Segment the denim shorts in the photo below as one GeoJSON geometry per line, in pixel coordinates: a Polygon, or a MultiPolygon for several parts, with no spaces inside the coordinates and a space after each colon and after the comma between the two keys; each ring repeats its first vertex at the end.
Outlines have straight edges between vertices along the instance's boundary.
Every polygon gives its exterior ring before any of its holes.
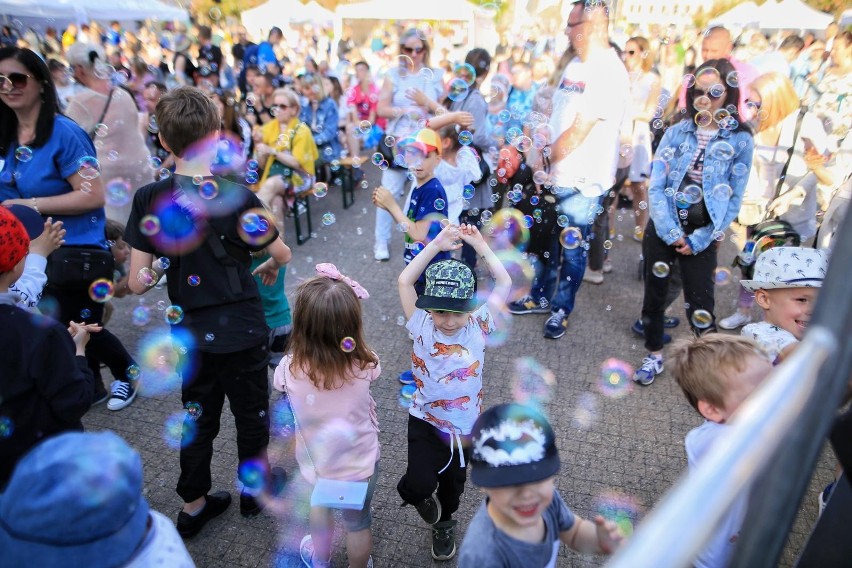
{"type": "Polygon", "coordinates": [[[377,460],[373,475],[369,478],[367,492],[363,508],[360,510],[352,510],[346,509],[342,510],[342,516],[344,527],[347,532],[356,532],[370,528],[372,520],[371,507],[371,503],[377,481],[379,474],[379,463],[377,460]]]}

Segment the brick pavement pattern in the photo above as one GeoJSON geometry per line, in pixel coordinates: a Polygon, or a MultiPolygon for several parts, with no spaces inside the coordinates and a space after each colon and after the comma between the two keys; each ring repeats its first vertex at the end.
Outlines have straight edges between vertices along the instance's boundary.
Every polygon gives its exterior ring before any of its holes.
{"type": "MultiPolygon", "coordinates": [[[[617,492],[639,503],[639,520],[685,471],[684,435],[701,422],[666,371],[650,387],[636,387],[619,397],[605,396],[597,389],[601,363],[612,356],[637,366],[645,354],[642,340],[628,329],[640,312],[643,288],[636,276],[640,245],[632,240],[632,213],[619,211],[618,235],[609,254],[615,268],[602,285],[583,284],[565,337],[556,341],[541,338],[545,315],[513,316],[506,342],[487,351],[484,378],[484,407],[513,400],[510,379],[518,357],[532,357],[556,374],[557,384],[548,408],[563,464],[556,484],[571,509],[587,518],[595,514],[602,495],[617,492]]],[[[367,288],[372,298],[363,302],[367,339],[380,356],[385,374],[372,386],[381,424],[381,472],[373,503],[374,566],[379,567],[424,566],[456,566],[455,561],[435,562],[430,556],[431,534],[412,507],[402,507],[395,486],[406,465],[406,409],[400,405],[398,373],[409,367],[411,343],[405,330],[395,282],[402,267],[402,233],[393,237],[390,262],[374,262],[372,251],[375,214],[369,191],[378,184],[379,170],[370,165],[364,167],[369,189],[357,188],[355,205],[344,211],[337,187],[321,199],[311,198],[315,237],[298,247],[290,219],[284,235],[294,254],[285,281],[289,297],[301,279],[312,276],[316,262],[332,262],[367,288]],[[337,219],[326,227],[320,219],[328,211],[337,219]]],[[[297,547],[306,530],[309,488],[300,478],[292,453],[293,437],[275,436],[269,449],[272,463],[286,467],[292,481],[274,509],[249,520],[240,516],[236,502],[221,516],[186,544],[198,567],[301,566],[297,547]]],[[[182,504],[174,489],[179,474],[178,451],[167,446],[163,433],[166,418],[182,411],[179,392],[156,394],[146,392],[143,378],[139,396],[131,406],[119,412],[109,412],[104,405],[93,408],[83,420],[88,430],[113,429],[142,454],[145,471],[145,495],[152,508],[174,519],[182,504]]],[[[157,302],[168,302],[164,289],[154,289],[145,296],[114,301],[116,311],[109,326],[136,356],[140,341],[153,330],[167,328],[157,302]],[[130,312],[140,303],[151,307],[151,324],[134,327],[130,312]]],[[[781,566],[791,566],[817,516],[816,495],[831,477],[833,465],[825,450],[782,556],[781,566]]],[[[213,490],[227,489],[237,498],[235,428],[227,405],[212,461],[213,490]]],[[[469,483],[458,512],[457,544],[484,495],[469,483]]],[[[575,553],[562,546],[558,566],[601,566],[606,559],[575,553]]],[[[717,318],[729,314],[736,297],[736,280],[716,291],[717,318]]],[[[332,566],[347,566],[340,524],[332,566]]],[[[726,239],[720,252],[720,266],[728,265],[737,251],[726,239]]],[[[685,321],[673,333],[675,339],[689,337],[685,321]]],[[[673,314],[684,317],[681,299],[674,306],[673,314]]],[[[281,396],[273,391],[271,409],[281,396]]]]}

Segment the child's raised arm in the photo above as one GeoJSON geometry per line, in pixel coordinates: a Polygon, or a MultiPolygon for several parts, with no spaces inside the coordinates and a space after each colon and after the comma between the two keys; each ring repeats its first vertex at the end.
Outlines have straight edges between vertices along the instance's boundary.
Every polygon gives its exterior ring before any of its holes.
{"type": "Polygon", "coordinates": [[[372,201],[376,206],[386,210],[393,218],[396,223],[407,227],[406,232],[415,242],[423,242],[427,240],[431,224],[434,220],[427,218],[422,219],[418,221],[412,221],[405,215],[393,196],[386,188],[379,186],[373,192],[372,201]]]}
{"type": "Polygon", "coordinates": [[[569,530],[560,532],[560,540],[570,548],[581,553],[612,554],[621,544],[624,538],[619,528],[614,522],[605,520],[601,515],[597,515],[592,522],[577,516],[574,524],[569,530]]]}
{"type": "Polygon", "coordinates": [[[512,281],[510,276],[500,260],[497,257],[483,237],[477,227],[473,225],[462,225],[460,229],[460,235],[463,240],[473,247],[475,251],[486,263],[491,273],[495,279],[495,286],[488,299],[489,305],[500,305],[505,303],[508,298],[511,291],[512,281]]]}
{"type": "Polygon", "coordinates": [[[262,283],[268,286],[273,284],[277,280],[279,268],[288,263],[292,257],[291,249],[287,246],[281,238],[275,238],[266,249],[269,254],[272,257],[257,267],[251,274],[260,276],[262,283]]]}
{"type": "Polygon", "coordinates": [[[454,225],[447,225],[424,249],[417,254],[401,273],[398,279],[399,294],[406,319],[410,319],[416,307],[417,294],[415,290],[414,285],[434,257],[441,251],[453,251],[461,248],[461,243],[457,240],[460,235],[459,227],[454,225]]]}

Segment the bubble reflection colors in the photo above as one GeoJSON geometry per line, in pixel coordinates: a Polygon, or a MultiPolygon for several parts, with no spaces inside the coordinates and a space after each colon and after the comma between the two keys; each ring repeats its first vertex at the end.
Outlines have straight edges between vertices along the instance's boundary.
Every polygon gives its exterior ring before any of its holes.
{"type": "Polygon", "coordinates": [[[560,233],[560,243],[563,248],[571,250],[577,248],[583,244],[582,231],[577,227],[567,227],[560,233]]]}
{"type": "Polygon", "coordinates": [[[714,320],[713,316],[708,310],[699,309],[694,311],[691,317],[691,322],[694,327],[698,329],[709,329],[713,324],[714,320]]]}
{"type": "Polygon", "coordinates": [[[613,521],[617,525],[621,532],[626,537],[630,537],[633,533],[634,527],[638,520],[641,513],[641,507],[640,503],[637,499],[618,491],[610,490],[601,494],[596,501],[595,511],[607,520],[613,521]]]}
{"type": "Polygon", "coordinates": [[[107,279],[102,278],[94,281],[90,284],[88,292],[89,292],[89,296],[94,302],[101,303],[107,302],[114,297],[115,287],[113,282],[107,279]]]}
{"type": "Polygon", "coordinates": [[[181,375],[192,376],[194,369],[194,360],[193,351],[195,343],[190,333],[185,330],[173,328],[169,329],[160,329],[150,333],[143,338],[139,345],[139,351],[136,360],[145,378],[140,385],[146,395],[159,395],[179,391],[181,387],[181,375]]]}
{"type": "Polygon", "coordinates": [[[146,325],[151,321],[150,310],[148,307],[140,305],[134,308],[132,312],[132,322],[134,326],[141,327],[146,325]]]}
{"type": "Polygon", "coordinates": [[[239,222],[237,229],[239,237],[246,243],[253,246],[262,246],[267,244],[275,238],[277,234],[273,214],[264,208],[260,207],[250,209],[245,211],[240,215],[239,222]]]}
{"type": "Polygon", "coordinates": [[[529,239],[529,229],[524,219],[524,214],[519,210],[512,207],[507,207],[494,212],[490,219],[490,224],[485,234],[490,237],[491,243],[491,247],[496,250],[503,250],[511,248],[522,250],[524,249],[529,239]]]}
{"type": "Polygon", "coordinates": [[[512,396],[516,402],[536,407],[543,411],[545,405],[552,399],[556,386],[556,379],[555,374],[531,357],[524,357],[515,360],[514,371],[511,381],[512,396]]]}
{"type": "Polygon", "coordinates": [[[355,340],[351,337],[346,336],[341,340],[340,345],[341,350],[347,353],[353,352],[356,348],[356,344],[355,340]]]}
{"type": "Polygon", "coordinates": [[[652,273],[655,277],[662,278],[668,277],[670,273],[671,268],[669,264],[665,262],[661,261],[656,261],[652,266],[652,273]]]}
{"type": "Polygon", "coordinates": [[[633,368],[627,363],[619,359],[611,358],[606,360],[602,363],[597,387],[599,392],[604,396],[610,398],[620,398],[629,393],[632,389],[632,382],[633,368]]]}
{"type": "Polygon", "coordinates": [[[191,401],[184,405],[185,410],[188,417],[194,420],[196,420],[202,416],[203,410],[202,403],[191,401]]]}
{"type": "Polygon", "coordinates": [[[197,427],[195,421],[187,418],[187,412],[178,412],[171,415],[165,420],[163,430],[163,438],[167,446],[175,451],[185,447],[193,441],[197,432],[197,427]]]}
{"type": "Polygon", "coordinates": [[[165,321],[170,325],[176,325],[182,322],[184,318],[184,313],[183,309],[179,306],[175,305],[170,305],[165,309],[164,313],[165,321]]]}

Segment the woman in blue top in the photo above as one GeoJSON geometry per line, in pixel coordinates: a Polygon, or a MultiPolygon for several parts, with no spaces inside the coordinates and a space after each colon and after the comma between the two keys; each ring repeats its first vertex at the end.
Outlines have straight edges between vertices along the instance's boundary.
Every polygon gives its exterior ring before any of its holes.
{"type": "MultiPolygon", "coordinates": [[[[4,205],[18,204],[30,207],[42,215],[64,223],[66,233],[64,246],[50,256],[53,263],[61,253],[71,260],[81,258],[80,247],[105,250],[109,265],[102,271],[112,276],[111,256],[105,238],[104,188],[93,144],[85,131],[59,112],[56,92],[47,65],[29,49],[9,47],[0,49],[0,159],[4,160],[0,173],[0,201],[4,205]]],[[[96,275],[87,280],[56,282],[48,269],[49,277],[40,309],[51,307],[49,314],[66,326],[72,321],[98,324],[102,322],[105,299],[88,290],[96,275]]],[[[115,337],[106,330],[94,334],[86,348],[92,366],[95,359],[106,362],[117,379],[110,405],[111,409],[123,408],[133,400],[134,392],[124,375],[133,361],[115,337]]],[[[96,400],[106,400],[107,394],[102,383],[96,385],[96,400]]]]}
{"type": "Polygon", "coordinates": [[[693,330],[697,334],[715,330],[713,273],[717,266],[717,242],[725,238],[725,231],[738,214],[752,162],[753,138],[748,126],[736,115],[739,96],[735,70],[727,59],[706,61],[695,73],[694,81],[687,83],[687,107],[682,120],[665,131],[651,165],[651,176],[648,190],[650,217],[643,241],[643,253],[645,261],[645,290],[642,313],[646,349],[650,352],[634,375],[634,381],[648,386],[663,369],[662,356],[665,302],[671,265],[676,261],[680,264],[687,311],[693,330]]]}
{"type": "Polygon", "coordinates": [[[340,158],[342,148],[339,138],[339,119],[337,102],[325,90],[321,76],[317,74],[304,75],[303,82],[303,95],[307,98],[308,104],[303,105],[299,119],[310,127],[319,153],[318,165],[329,163],[340,158]]]}

